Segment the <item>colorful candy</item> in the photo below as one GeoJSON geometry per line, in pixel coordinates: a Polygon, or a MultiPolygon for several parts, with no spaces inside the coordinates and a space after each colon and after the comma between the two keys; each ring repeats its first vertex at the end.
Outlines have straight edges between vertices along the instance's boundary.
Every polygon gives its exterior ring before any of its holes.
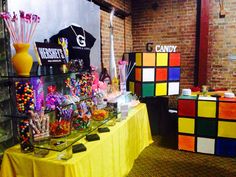
{"type": "Polygon", "coordinates": [[[21,151],[24,152],[32,152],[34,148],[33,147],[33,146],[31,142],[30,136],[29,125],[29,120],[27,119],[21,119],[19,123],[19,131],[20,141],[21,151]]]}
{"type": "Polygon", "coordinates": [[[30,110],[34,110],[34,94],[32,84],[31,86],[30,82],[24,81],[20,81],[22,82],[16,82],[16,104],[17,108],[20,113],[26,113],[30,110]]]}
{"type": "Polygon", "coordinates": [[[61,94],[58,92],[56,92],[56,86],[52,85],[53,86],[49,86],[48,89],[48,93],[46,97],[46,110],[55,110],[57,106],[58,106],[62,105],[65,101],[66,98],[61,94]]]}
{"type": "Polygon", "coordinates": [[[50,124],[50,135],[54,137],[60,137],[65,136],[70,134],[71,126],[71,125],[70,121],[62,120],[57,120],[51,123],[50,124]]]}
{"type": "Polygon", "coordinates": [[[80,95],[83,96],[92,96],[92,87],[94,78],[92,74],[87,72],[88,73],[84,73],[79,76],[79,84],[81,91],[80,95]]]}

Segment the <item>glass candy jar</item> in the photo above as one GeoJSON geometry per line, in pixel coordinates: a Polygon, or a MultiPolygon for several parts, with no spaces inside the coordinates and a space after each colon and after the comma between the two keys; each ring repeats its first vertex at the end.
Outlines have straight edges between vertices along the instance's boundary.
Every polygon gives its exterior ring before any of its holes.
{"type": "Polygon", "coordinates": [[[30,132],[29,123],[29,119],[27,118],[23,118],[19,120],[18,125],[19,137],[21,150],[23,153],[32,152],[34,149],[32,142],[32,138],[30,132]]]}

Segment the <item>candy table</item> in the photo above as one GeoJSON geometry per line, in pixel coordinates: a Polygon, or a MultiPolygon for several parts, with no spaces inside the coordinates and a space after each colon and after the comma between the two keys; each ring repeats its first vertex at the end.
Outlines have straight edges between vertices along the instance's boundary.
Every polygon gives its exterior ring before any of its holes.
{"type": "Polygon", "coordinates": [[[74,177],[113,177],[126,176],[132,168],[134,161],[142,151],[146,147],[153,141],[151,136],[148,116],[146,106],[145,104],[140,104],[128,112],[129,116],[124,120],[115,124],[117,125],[109,127],[110,132],[106,133],[99,133],[100,139],[99,141],[87,142],[81,139],[87,148],[87,151],[74,154],[72,158],[66,161],[61,160],[57,160],[57,152],[51,151],[45,158],[36,157],[32,154],[24,154],[20,152],[20,146],[18,145],[10,148],[5,151],[1,168],[1,177],[63,177],[67,176],[74,177]]]}

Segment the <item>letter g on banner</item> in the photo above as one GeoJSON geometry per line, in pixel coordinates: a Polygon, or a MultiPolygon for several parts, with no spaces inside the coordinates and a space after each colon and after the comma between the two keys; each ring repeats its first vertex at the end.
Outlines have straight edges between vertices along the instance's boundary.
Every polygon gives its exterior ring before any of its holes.
{"type": "Polygon", "coordinates": [[[152,45],[153,47],[153,43],[152,42],[148,42],[146,45],[146,51],[148,52],[152,52],[153,48],[152,45]]]}

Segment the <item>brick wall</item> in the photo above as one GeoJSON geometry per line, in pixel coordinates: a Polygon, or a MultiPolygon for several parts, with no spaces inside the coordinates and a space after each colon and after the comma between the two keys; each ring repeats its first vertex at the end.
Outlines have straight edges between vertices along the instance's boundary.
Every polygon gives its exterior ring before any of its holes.
{"type": "Polygon", "coordinates": [[[192,86],[194,82],[194,70],[195,48],[196,21],[196,0],[183,0],[179,1],[175,0],[159,0],[154,2],[158,2],[159,7],[155,10],[152,9],[153,0],[135,0],[132,6],[132,11],[133,23],[132,27],[133,33],[133,47],[134,51],[138,52],[139,51],[143,52],[146,50],[145,45],[148,42],[153,42],[156,46],[156,44],[167,45],[177,45],[177,51],[181,53],[181,82],[180,87],[184,88],[192,86]]]}
{"type": "Polygon", "coordinates": [[[234,53],[236,56],[236,0],[228,0],[224,2],[225,9],[227,13],[225,18],[219,18],[219,0],[210,0],[209,31],[209,53],[208,58],[209,56],[208,67],[208,84],[212,87],[220,87],[220,88],[224,87],[230,89],[236,93],[236,61],[228,61],[228,55],[234,53]]]}
{"type": "MultiPolygon", "coordinates": [[[[115,16],[114,16],[113,20],[114,32],[113,30],[114,37],[114,41],[115,57],[117,61],[121,58],[124,52],[132,51],[132,26],[131,28],[132,24],[131,16],[128,17],[124,19],[119,18],[115,16]]],[[[109,26],[110,22],[109,21],[110,13],[105,12],[101,10],[101,42],[102,58],[104,65],[108,70],[109,68],[110,48],[110,31],[109,26]]],[[[114,5],[114,6],[126,11],[127,12],[129,12],[131,8],[131,1],[129,0],[114,0],[110,1],[106,0],[108,2],[114,5]]]]}

